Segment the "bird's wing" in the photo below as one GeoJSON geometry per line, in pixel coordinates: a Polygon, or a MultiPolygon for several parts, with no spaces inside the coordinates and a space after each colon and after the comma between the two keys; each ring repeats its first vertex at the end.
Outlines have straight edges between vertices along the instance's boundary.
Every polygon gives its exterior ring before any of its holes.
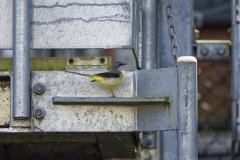
{"type": "Polygon", "coordinates": [[[112,71],[108,72],[107,72],[95,74],[97,76],[105,77],[106,78],[119,78],[120,77],[120,73],[116,72],[110,72],[112,71]]]}

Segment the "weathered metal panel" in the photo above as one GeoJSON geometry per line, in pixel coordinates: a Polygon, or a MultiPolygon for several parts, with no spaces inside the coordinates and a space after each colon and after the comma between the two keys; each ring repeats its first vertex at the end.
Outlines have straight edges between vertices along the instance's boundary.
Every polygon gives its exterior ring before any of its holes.
{"type": "MultiPolygon", "coordinates": [[[[147,127],[151,130],[156,127],[157,128],[161,126],[162,125],[167,125],[169,128],[176,129],[177,119],[177,81],[176,74],[177,76],[176,68],[162,68],[164,69],[159,69],[145,70],[137,71],[137,78],[136,82],[137,86],[137,96],[140,97],[170,97],[170,99],[171,105],[170,105],[166,108],[165,108],[161,111],[163,114],[158,113],[156,117],[149,117],[149,119],[144,120],[150,122],[147,127]]],[[[150,108],[144,108],[145,111],[142,113],[144,116],[144,112],[152,112],[150,108]]]]}
{"type": "MultiPolygon", "coordinates": [[[[37,83],[41,83],[45,85],[46,90],[42,95],[38,95],[32,92],[32,110],[36,107],[42,107],[45,111],[45,115],[42,119],[38,119],[32,116],[33,122],[32,127],[32,131],[57,132],[108,132],[149,131],[176,129],[176,123],[175,119],[176,105],[176,95],[173,89],[176,85],[176,69],[168,69],[160,70],[150,70],[131,72],[126,72],[126,79],[122,85],[112,90],[118,98],[112,101],[111,94],[108,89],[96,83],[91,83],[89,78],[74,74],[58,71],[32,71],[32,87],[37,83]],[[145,103],[143,99],[147,97],[157,97],[153,102],[145,103]],[[170,97],[171,106],[168,99],[162,98],[162,99],[158,97],[170,97]],[[61,102],[65,99],[60,97],[65,97],[68,103],[61,102]],[[157,91],[147,92],[153,88],[157,91]],[[167,74],[161,81],[159,78],[164,76],[167,74]],[[85,102],[80,100],[85,97],[85,102]],[[143,101],[136,99],[137,98],[141,99],[142,96],[143,101]],[[92,103],[85,103],[88,101],[92,101],[92,103]],[[131,98],[134,100],[130,104],[131,98]],[[119,103],[124,99],[123,103],[119,103]],[[158,102],[159,99],[163,102],[158,102]]],[[[84,73],[97,73],[97,71],[81,71],[84,73]]]]}
{"type": "MultiPolygon", "coordinates": [[[[40,83],[44,84],[46,89],[43,95],[38,95],[32,94],[32,107],[42,107],[46,110],[46,114],[44,118],[40,120],[34,118],[34,122],[36,126],[44,131],[54,132],[55,131],[69,131],[73,132],[96,131],[127,131],[134,130],[135,124],[135,107],[126,107],[121,105],[117,107],[113,106],[83,105],[52,105],[52,97],[57,96],[68,96],[91,97],[110,97],[111,93],[108,89],[102,86],[97,83],[92,83],[90,78],[82,76],[64,72],[55,72],[33,71],[32,74],[32,86],[36,83],[40,83]]],[[[134,95],[133,77],[134,77],[133,73],[127,72],[124,84],[117,88],[113,89],[113,91],[117,97],[122,96],[129,97],[134,95]]],[[[83,73],[98,73],[95,71],[91,71],[89,72],[83,71],[83,73]]],[[[37,129],[32,129],[35,131],[40,131],[37,129]]]]}
{"type": "MultiPolygon", "coordinates": [[[[31,9],[31,35],[32,39],[31,44],[32,49],[66,48],[134,48],[134,35],[133,31],[134,25],[134,0],[100,0],[96,1],[92,0],[67,0],[63,1],[57,0],[32,0],[31,9]]],[[[0,0],[0,28],[2,32],[0,34],[0,48],[5,49],[12,49],[12,34],[12,24],[13,0],[0,0]]]]}
{"type": "Polygon", "coordinates": [[[1,0],[0,3],[0,31],[1,29],[0,36],[0,48],[3,49],[12,49],[13,47],[13,0],[1,0]]]}

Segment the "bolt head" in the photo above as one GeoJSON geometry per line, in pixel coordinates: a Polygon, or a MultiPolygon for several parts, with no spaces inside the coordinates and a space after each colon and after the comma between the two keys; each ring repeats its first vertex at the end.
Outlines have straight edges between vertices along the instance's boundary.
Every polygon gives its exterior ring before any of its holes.
{"type": "Polygon", "coordinates": [[[225,49],[225,48],[220,47],[219,49],[218,47],[217,53],[220,55],[224,55],[226,50],[225,49]]]}
{"type": "Polygon", "coordinates": [[[39,95],[44,93],[45,89],[45,86],[41,83],[36,83],[33,88],[33,90],[36,94],[40,94],[39,95]]]}
{"type": "Polygon", "coordinates": [[[34,109],[34,116],[37,118],[43,118],[45,114],[45,112],[43,108],[38,107],[34,109]]]}
{"type": "Polygon", "coordinates": [[[200,52],[201,52],[202,55],[206,56],[208,54],[209,50],[208,48],[204,47],[202,47],[200,52]]]}

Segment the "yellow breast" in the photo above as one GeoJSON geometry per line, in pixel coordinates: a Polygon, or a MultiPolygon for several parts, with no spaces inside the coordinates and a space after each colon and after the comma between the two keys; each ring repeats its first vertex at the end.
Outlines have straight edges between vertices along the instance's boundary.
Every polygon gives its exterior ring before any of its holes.
{"type": "Polygon", "coordinates": [[[125,76],[123,71],[121,71],[120,70],[121,74],[119,78],[111,78],[96,76],[95,75],[90,77],[91,78],[95,80],[99,83],[103,85],[108,88],[112,88],[116,87],[120,85],[124,82],[125,76]]]}

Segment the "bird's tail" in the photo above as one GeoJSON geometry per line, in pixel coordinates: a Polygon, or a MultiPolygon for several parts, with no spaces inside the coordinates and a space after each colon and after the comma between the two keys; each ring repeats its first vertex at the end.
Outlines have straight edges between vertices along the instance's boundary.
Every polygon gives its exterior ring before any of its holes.
{"type": "Polygon", "coordinates": [[[68,71],[64,71],[67,72],[80,75],[85,76],[89,76],[89,74],[84,74],[76,72],[68,71]]]}

